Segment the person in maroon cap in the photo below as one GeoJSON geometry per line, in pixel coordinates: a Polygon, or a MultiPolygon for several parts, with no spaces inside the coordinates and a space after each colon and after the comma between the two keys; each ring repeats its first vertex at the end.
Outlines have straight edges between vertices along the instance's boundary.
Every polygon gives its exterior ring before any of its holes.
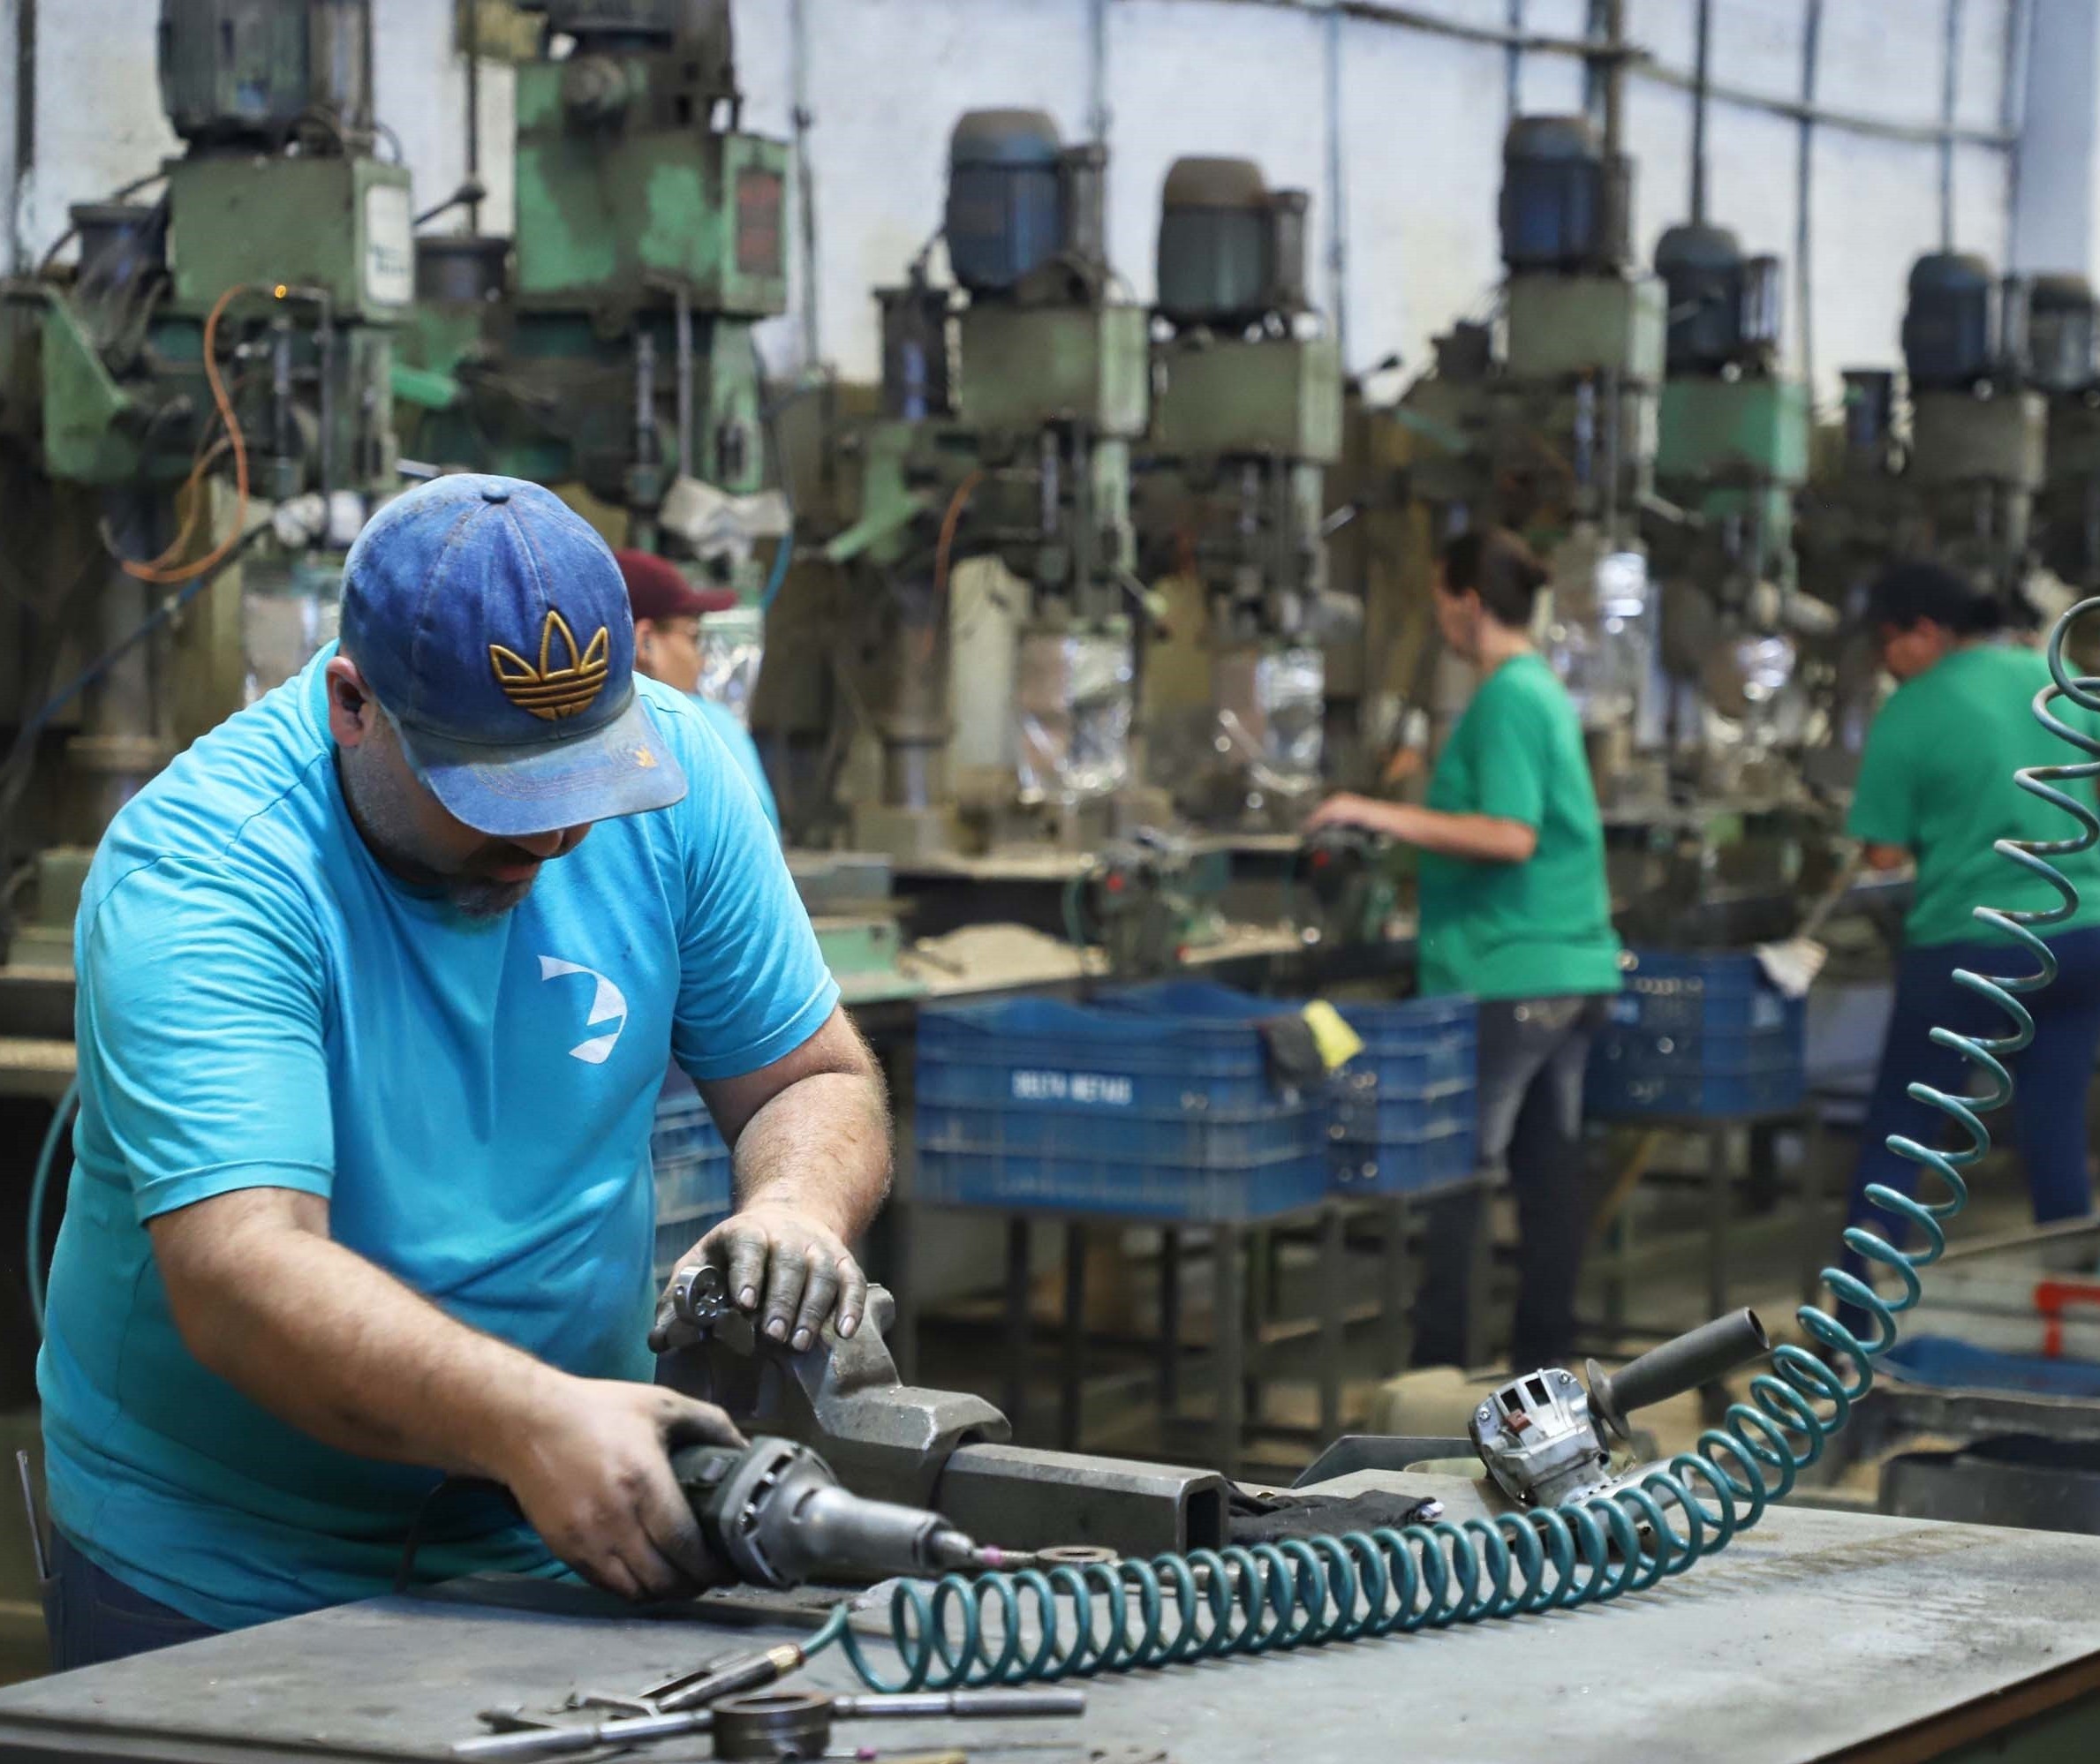
{"type": "Polygon", "coordinates": [[[729,610],[737,604],[730,590],[698,590],[669,560],[634,549],[614,554],[627,585],[635,631],[635,666],[639,672],[689,696],[750,780],[761,807],[777,833],[782,826],[777,806],[755,742],[742,722],[726,707],[706,697],[699,690],[702,662],[700,621],[705,614],[729,610]]]}

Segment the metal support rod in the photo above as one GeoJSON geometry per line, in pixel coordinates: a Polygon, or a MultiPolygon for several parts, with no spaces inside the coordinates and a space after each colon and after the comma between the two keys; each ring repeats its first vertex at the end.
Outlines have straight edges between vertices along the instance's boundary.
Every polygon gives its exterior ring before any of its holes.
{"type": "Polygon", "coordinates": [[[1006,1284],[1006,1365],[1001,1406],[1013,1429],[1016,1439],[1022,1437],[1027,1391],[1030,1338],[1030,1289],[1031,1270],[1030,1221],[1024,1214],[1009,1215],[1008,1225],[1006,1284]]]}
{"type": "Polygon", "coordinates": [[[1213,1273],[1214,1467],[1228,1478],[1235,1474],[1240,1454],[1244,1395],[1243,1383],[1246,1364],[1244,1329],[1245,1290],[1242,1283],[1240,1257],[1244,1240],[1238,1226],[1221,1223],[1212,1229],[1213,1273]]]}
{"type": "Polygon", "coordinates": [[[675,396],[678,473],[696,479],[702,476],[695,456],[694,363],[692,299],[691,287],[682,276],[676,281],[674,289],[675,370],[677,377],[675,396]]]}
{"type": "Polygon", "coordinates": [[[14,149],[11,184],[5,193],[8,207],[4,217],[10,250],[5,268],[11,272],[27,269],[32,258],[23,222],[23,194],[29,187],[35,162],[38,89],[36,72],[38,31],[38,0],[18,0],[16,43],[12,48],[16,64],[14,94],[14,149]]]}
{"type": "Polygon", "coordinates": [[[1951,252],[1954,246],[1954,140],[1953,133],[1959,102],[1959,75],[1962,0],[1945,0],[1941,128],[1938,142],[1941,249],[1951,252]]]}
{"type": "MultiPolygon", "coordinates": [[[[1497,47],[1583,58],[1595,57],[1596,43],[1588,38],[1567,38],[1463,23],[1411,7],[1383,4],[1381,0],[1211,0],[1212,4],[1240,4],[1320,14],[1338,13],[1345,18],[1497,47]]],[[[1925,145],[1937,145],[1943,132],[1938,124],[1914,124],[1848,110],[1819,108],[1805,113],[1807,121],[1861,134],[1925,145]]],[[[1805,106],[1797,102],[1724,83],[1709,81],[1710,100],[1803,121],[1805,106]]],[[[1633,72],[1657,83],[1688,91],[1693,82],[1690,72],[1657,64],[1635,49],[1628,57],[1633,72]]],[[[2003,131],[1956,126],[1949,132],[1956,142],[2008,152],[2015,144],[2013,138],[2003,131]]]]}
{"type": "Polygon", "coordinates": [[[1521,112],[1521,92],[1525,0],[1507,0],[1507,13],[1508,40],[1505,47],[1506,121],[1514,121],[1521,112]]]}
{"type": "MultiPolygon", "coordinates": [[[[465,173],[468,185],[480,188],[481,100],[480,0],[467,0],[464,11],[466,104],[465,173]]],[[[468,235],[480,236],[481,202],[479,195],[470,199],[466,206],[468,235]]]]}
{"type": "Polygon", "coordinates": [[[2030,59],[2034,11],[2027,0],[2010,0],[2006,12],[1999,112],[2000,128],[2014,143],[2006,156],[2005,210],[2007,216],[2007,247],[2005,256],[2009,268],[2024,268],[2016,259],[2013,233],[2016,222],[2022,168],[2026,87],[2030,59]]]}
{"type": "MultiPolygon", "coordinates": [[[[318,419],[319,423],[318,461],[319,486],[325,503],[336,484],[336,341],[332,298],[324,292],[317,302],[318,419]]],[[[357,458],[357,468],[361,473],[366,463],[361,456],[357,458]]],[[[360,424],[358,435],[361,440],[365,432],[360,424]]]]}
{"type": "Polygon", "coordinates": [[[1108,100],[1108,0],[1089,0],[1089,102],[1088,128],[1091,139],[1105,147],[1107,144],[1112,118],[1108,100]]]}
{"type": "Polygon", "coordinates": [[[1059,1413],[1059,1446],[1067,1452],[1078,1451],[1085,1353],[1084,1279],[1088,1242],[1086,1226],[1076,1222],[1068,1224],[1065,1230],[1064,1308],[1059,1413]]]}
{"type": "Polygon", "coordinates": [[[1409,1278],[1407,1249],[1409,1221],[1408,1203],[1404,1196],[1394,1196],[1385,1205],[1381,1248],[1381,1299],[1379,1307],[1382,1342],[1382,1374],[1387,1377],[1396,1376],[1406,1368],[1411,1346],[1411,1315],[1412,1284],[1409,1278]]]}
{"type": "Polygon", "coordinates": [[[818,235],[811,140],[814,120],[810,103],[810,56],[805,0],[788,0],[796,195],[802,261],[800,298],[803,366],[812,371],[820,362],[818,235]]]}
{"type": "Polygon", "coordinates": [[[1160,1371],[1158,1394],[1162,1420],[1171,1425],[1179,1409],[1179,1364],[1182,1304],[1181,1298],[1182,1246],[1179,1230],[1170,1225],[1162,1230],[1160,1272],[1160,1371]]]}
{"type": "Polygon", "coordinates": [[[1326,217],[1328,287],[1327,304],[1339,356],[1346,368],[1348,360],[1347,309],[1347,237],[1342,102],[1342,16],[1338,9],[1329,13],[1324,37],[1324,71],[1326,148],[1326,217]]]}
{"type": "Polygon", "coordinates": [[[1321,1290],[1319,1297],[1318,1409],[1321,1442],[1330,1442],[1340,1435],[1344,1344],[1343,1334],[1347,1298],[1346,1241],[1341,1208],[1331,1201],[1322,1210],[1319,1229],[1318,1267],[1321,1290]]]}
{"type": "Polygon", "coordinates": [[[1801,110],[1798,126],[1796,178],[1795,279],[1802,378],[1813,402],[1815,381],[1811,203],[1814,133],[1814,103],[1817,78],[1823,0],[1805,0],[1801,110]]]}
{"type": "Polygon", "coordinates": [[[1707,166],[1707,139],[1711,0],[1696,0],[1690,173],[1689,218],[1694,225],[1703,224],[1706,215],[1707,166]]]}

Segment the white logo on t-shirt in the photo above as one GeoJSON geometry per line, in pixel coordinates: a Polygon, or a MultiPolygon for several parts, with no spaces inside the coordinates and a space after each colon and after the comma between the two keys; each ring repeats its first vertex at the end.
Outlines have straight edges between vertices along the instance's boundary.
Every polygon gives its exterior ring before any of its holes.
{"type": "Polygon", "coordinates": [[[542,981],[574,975],[586,976],[595,981],[595,990],[586,1028],[617,1020],[616,1026],[610,1032],[585,1040],[568,1051],[571,1057],[590,1064],[602,1064],[608,1059],[624,1029],[629,1008],[623,993],[609,978],[585,966],[543,954],[540,958],[542,981]]]}

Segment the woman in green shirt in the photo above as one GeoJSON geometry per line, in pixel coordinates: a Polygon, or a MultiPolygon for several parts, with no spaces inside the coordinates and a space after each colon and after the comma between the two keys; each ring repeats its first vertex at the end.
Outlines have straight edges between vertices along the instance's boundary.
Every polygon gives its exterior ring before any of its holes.
{"type": "MultiPolygon", "coordinates": [[[[2003,1013],[1953,981],[1956,968],[1998,975],[2031,971],[2031,959],[1973,918],[1977,906],[2045,911],[2061,903],[2058,892],[1994,852],[1998,839],[2063,840],[2077,832],[2070,818],[2014,785],[2014,770],[2084,757],[2035,721],[2030,705],[2051,678],[2043,654],[2000,639],[2001,607],[1952,571],[1924,562],[1893,566],[1870,590],[1869,612],[1887,670],[1900,683],[1870,727],[1847,828],[1876,869],[1915,863],[1916,882],[1898,964],[1893,1012],[1854,1172],[1850,1220],[1891,1233],[1895,1226],[1863,1198],[1871,1182],[1913,1193],[1917,1166],[1887,1150],[1891,1133],[1938,1144],[1944,1118],[1907,1094],[1913,1082],[1958,1094],[1968,1087],[1966,1062],[1930,1038],[1934,1027],[1995,1037],[2010,1031],[2003,1013]]],[[[2060,966],[2055,984],[2024,999],[2036,1022],[2034,1044],[2013,1060],[2014,1122],[2037,1223],[2081,1217],[2092,1208],[2084,1104],[2100,1042],[2100,849],[2051,859],[2080,892],[2078,911],[2046,936],[2060,966]]],[[[2059,702],[2055,713],[2067,722],[2100,727],[2089,714],[2059,702]]],[[[2059,786],[2092,803],[2092,784],[2059,786]]]]}
{"type": "MultiPolygon", "coordinates": [[[[1601,824],[1575,707],[1529,637],[1534,602],[1547,572],[1515,536],[1492,529],[1462,535],[1447,547],[1436,577],[1435,607],[1445,644],[1480,670],[1480,685],[1438,758],[1424,808],[1341,795],[1320,805],[1311,825],[1348,824],[1381,833],[1419,850],[1420,984],[1424,995],[1469,993],[1480,1000],[1478,1093],[1482,1166],[1505,1163],[1518,1204],[1520,1290],[1510,1355],[1518,1371],[1563,1362],[1573,1346],[1573,1302],[1588,1223],[1580,1148],[1582,1085],[1590,1041],[1620,984],[1620,945],[1611,928],[1601,824]]],[[[1475,1189],[1434,1207],[1416,1330],[1417,1363],[1454,1363],[1463,1359],[1471,1265],[1483,1197],[1475,1189]]]]}

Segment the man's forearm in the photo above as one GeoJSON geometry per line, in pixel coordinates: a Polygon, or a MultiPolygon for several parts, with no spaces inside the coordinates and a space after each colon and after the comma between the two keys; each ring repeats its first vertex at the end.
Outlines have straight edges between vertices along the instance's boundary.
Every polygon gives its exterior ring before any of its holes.
{"type": "Polygon", "coordinates": [[[264,1407],[327,1444],[357,1455],[500,1479],[505,1443],[513,1444],[563,1375],[525,1353],[453,1319],[364,1258],[317,1231],[272,1213],[267,1199],[306,1201],[276,1190],[229,1197],[155,1223],[156,1255],[178,1275],[168,1283],[178,1327],[199,1360],[264,1407]],[[261,1202],[211,1221],[225,1202],[261,1202]],[[223,1225],[208,1245],[199,1239],[223,1225]]]}
{"type": "Polygon", "coordinates": [[[888,1193],[892,1168],[889,1111],[880,1078],[858,1073],[814,1073],[789,1085],[753,1113],[737,1142],[735,1162],[737,1195],[739,1206],[788,1205],[813,1215],[849,1244],[865,1231],[888,1193]]]}

